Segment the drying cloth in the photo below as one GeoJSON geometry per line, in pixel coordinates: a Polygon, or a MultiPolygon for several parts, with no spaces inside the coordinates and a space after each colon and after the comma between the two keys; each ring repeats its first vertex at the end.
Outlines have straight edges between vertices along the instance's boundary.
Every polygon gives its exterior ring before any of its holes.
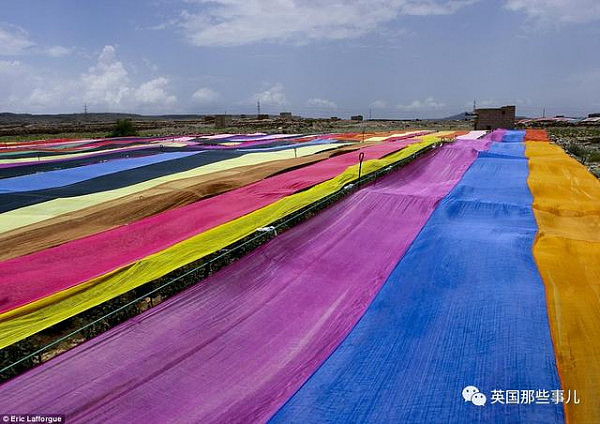
{"type": "Polygon", "coordinates": [[[197,154],[197,152],[179,152],[175,153],[167,153],[138,158],[131,158],[121,159],[70,169],[53,171],[11,178],[7,178],[0,180],[0,202],[3,201],[3,194],[8,193],[27,192],[65,186],[102,176],[108,175],[149,165],[186,157],[197,154]]]}
{"type": "MultiPolygon", "coordinates": [[[[11,309],[11,305],[34,299],[40,299],[0,315],[0,349],[38,331],[168,273],[229,245],[251,234],[258,228],[265,226],[318,201],[355,180],[358,173],[358,165],[351,166],[336,177],[293,195],[289,194],[312,185],[326,174],[327,169],[313,175],[313,170],[320,163],[299,170],[312,169],[301,176],[292,171],[216,197],[220,199],[240,190],[253,190],[256,185],[262,183],[269,189],[270,180],[277,181],[278,177],[287,178],[286,190],[274,190],[271,186],[262,200],[268,205],[236,219],[224,218],[224,223],[213,228],[206,225],[207,221],[221,220],[228,214],[238,214],[241,208],[257,208],[256,197],[233,197],[234,201],[227,201],[224,208],[209,208],[209,215],[198,214],[195,218],[190,217],[191,212],[210,199],[160,214],[129,225],[29,255],[3,262],[0,278],[5,276],[1,291],[4,302],[4,310],[11,309]],[[71,256],[61,262],[55,254],[61,255],[69,251],[80,259],[71,256]],[[13,283],[16,279],[26,282],[26,287],[13,283]],[[120,237],[128,237],[129,241],[124,244],[118,241],[120,237]],[[181,213],[184,219],[171,219],[181,213]],[[78,267],[66,266],[75,262],[78,267]],[[183,240],[172,245],[177,238],[183,240]],[[50,297],[44,293],[55,292],[50,297]],[[37,263],[37,268],[30,265],[37,263]]],[[[362,165],[363,173],[373,172],[426,149],[437,142],[436,136],[426,136],[427,140],[414,144],[380,159],[366,160],[362,165]]],[[[382,145],[364,149],[366,157],[381,154],[382,145]]],[[[386,143],[383,147],[392,148],[392,143],[386,143]]],[[[325,162],[336,161],[336,157],[325,162]]]]}
{"type": "Polygon", "coordinates": [[[509,149],[493,144],[489,153],[483,151],[451,193],[442,201],[357,325],[328,359],[272,419],[271,423],[344,423],[348,422],[391,423],[463,423],[486,422],[563,423],[562,404],[492,404],[491,390],[557,390],[561,388],[557,373],[545,302],[544,287],[533,259],[531,248],[537,230],[531,206],[531,196],[527,186],[527,160],[523,155],[523,144],[516,141],[521,136],[510,131],[505,137],[511,144],[509,149]],[[466,386],[475,386],[487,396],[487,405],[480,407],[463,399],[462,392],[466,386]]]}
{"type": "Polygon", "coordinates": [[[65,214],[0,234],[0,245],[4,246],[0,253],[0,261],[24,255],[52,247],[142,219],[178,207],[184,206],[193,202],[250,184],[273,175],[321,161],[337,154],[358,150],[360,146],[353,145],[297,158],[270,161],[254,165],[243,166],[223,171],[163,183],[155,187],[65,214]]]}
{"type": "Polygon", "coordinates": [[[82,196],[77,196],[57,199],[6,212],[0,214],[0,232],[8,231],[48,219],[59,215],[78,210],[139,192],[167,182],[204,175],[237,167],[283,159],[304,156],[336,148],[345,144],[333,143],[329,145],[319,145],[303,147],[296,149],[287,149],[275,152],[255,153],[246,153],[240,156],[234,152],[214,152],[201,154],[211,158],[233,156],[233,158],[214,162],[182,172],[169,173],[165,169],[166,175],[114,190],[102,191],[82,196]]]}
{"type": "MultiPolygon", "coordinates": [[[[526,143],[530,172],[528,181],[533,197],[534,212],[539,228],[539,234],[533,249],[534,255],[546,287],[547,301],[559,372],[565,391],[565,401],[570,390],[571,401],[564,406],[569,423],[600,423],[600,182],[581,164],[567,155],[560,147],[543,142],[530,141],[526,143]],[[575,405],[573,393],[576,389],[580,403],[575,405]]],[[[545,140],[544,133],[533,134],[533,140],[545,140]]]]}
{"type": "Polygon", "coordinates": [[[286,232],[195,286],[139,316],[17,378],[1,387],[0,410],[36,410],[66,414],[68,422],[104,423],[225,422],[262,422],[274,413],[316,369],[355,324],[442,197],[450,191],[487,142],[462,141],[436,150],[357,192],[304,223],[286,232]]]}

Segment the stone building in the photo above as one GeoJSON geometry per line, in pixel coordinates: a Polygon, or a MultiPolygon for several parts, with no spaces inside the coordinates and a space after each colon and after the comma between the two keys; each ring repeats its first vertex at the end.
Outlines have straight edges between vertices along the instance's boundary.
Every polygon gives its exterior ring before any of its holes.
{"type": "Polygon", "coordinates": [[[231,122],[231,116],[229,115],[215,115],[214,120],[215,128],[225,128],[229,126],[231,122]]]}
{"type": "Polygon", "coordinates": [[[516,106],[504,106],[500,108],[490,108],[476,109],[475,114],[476,114],[474,130],[492,130],[500,128],[509,129],[514,129],[515,124],[516,106]]]}

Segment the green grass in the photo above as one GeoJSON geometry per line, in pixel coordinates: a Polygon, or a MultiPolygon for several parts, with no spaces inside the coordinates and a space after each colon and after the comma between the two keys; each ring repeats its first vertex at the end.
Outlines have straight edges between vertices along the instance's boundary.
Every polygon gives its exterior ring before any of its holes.
{"type": "Polygon", "coordinates": [[[589,153],[586,160],[587,163],[600,163],[600,151],[596,151],[589,153]]]}
{"type": "Polygon", "coordinates": [[[585,158],[588,154],[589,153],[588,149],[587,149],[581,145],[574,142],[569,143],[565,145],[565,150],[566,150],[570,153],[581,158],[585,158]]]}
{"type": "Polygon", "coordinates": [[[555,138],[589,138],[594,140],[593,142],[597,143],[600,142],[600,126],[581,126],[577,127],[551,127],[545,128],[549,136],[555,138]]]}

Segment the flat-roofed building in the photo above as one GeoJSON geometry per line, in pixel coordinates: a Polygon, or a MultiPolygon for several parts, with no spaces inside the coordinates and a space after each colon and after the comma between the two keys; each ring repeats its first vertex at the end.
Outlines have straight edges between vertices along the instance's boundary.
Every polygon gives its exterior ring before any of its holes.
{"type": "Polygon", "coordinates": [[[475,114],[476,116],[474,130],[494,130],[499,128],[510,129],[514,129],[515,126],[516,106],[504,106],[499,108],[486,108],[476,109],[475,114]]]}

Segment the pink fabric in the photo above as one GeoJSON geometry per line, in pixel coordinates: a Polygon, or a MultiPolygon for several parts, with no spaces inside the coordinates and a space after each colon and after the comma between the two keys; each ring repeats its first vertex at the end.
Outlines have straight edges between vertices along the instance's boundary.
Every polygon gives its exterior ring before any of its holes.
{"type": "Polygon", "coordinates": [[[143,314],[3,385],[0,411],[36,411],[65,414],[68,422],[102,423],[229,422],[264,422],[300,387],[331,353],[359,320],[396,264],[400,260],[439,202],[456,184],[481,150],[487,147],[489,140],[476,140],[447,145],[354,194],[308,221],[285,233],[197,285],[143,314]]]}
{"type": "MultiPolygon", "coordinates": [[[[28,255],[0,262],[0,313],[10,310],[99,276],[143,258],[202,232],[266,206],[284,197],[334,177],[350,166],[357,163],[359,151],[336,156],[321,162],[263,180],[235,190],[179,208],[146,218],[136,222],[28,255]]],[[[415,142],[415,138],[397,142],[381,144],[361,149],[365,154],[365,160],[379,158],[415,142]]]]}

